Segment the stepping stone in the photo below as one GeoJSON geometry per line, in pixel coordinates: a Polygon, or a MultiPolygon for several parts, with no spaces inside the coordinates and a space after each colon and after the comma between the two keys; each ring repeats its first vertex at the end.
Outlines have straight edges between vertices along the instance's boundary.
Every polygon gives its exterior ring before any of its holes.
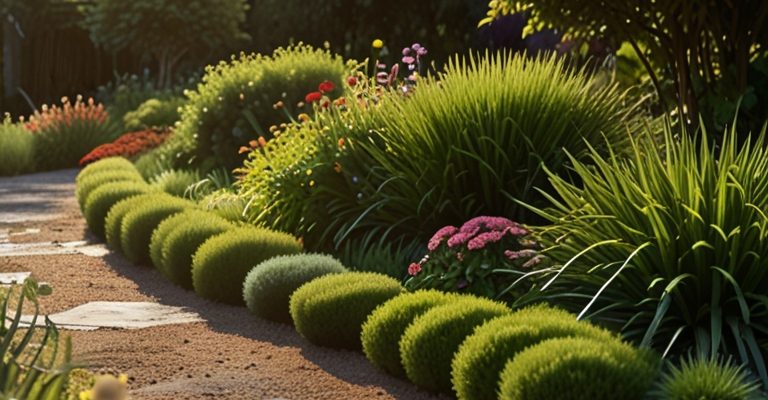
{"type": "Polygon", "coordinates": [[[0,257],[14,257],[23,256],[48,255],[81,254],[92,257],[103,257],[111,252],[102,244],[89,244],[85,241],[77,241],[60,243],[54,242],[20,243],[12,243],[0,241],[0,257]]]}
{"type": "MultiPolygon", "coordinates": [[[[48,315],[49,319],[54,322],[59,329],[78,330],[90,331],[102,328],[123,329],[138,329],[164,325],[193,323],[203,321],[197,313],[191,312],[182,307],[169,306],[150,302],[91,302],[60,313],[48,315]]],[[[28,325],[32,322],[32,316],[23,316],[22,321],[28,325]]],[[[44,325],[44,319],[41,315],[36,322],[40,325],[44,325]]]]}
{"type": "Polygon", "coordinates": [[[31,272],[12,272],[10,273],[0,273],[0,285],[10,285],[16,283],[22,283],[27,278],[31,275],[31,272]]]}

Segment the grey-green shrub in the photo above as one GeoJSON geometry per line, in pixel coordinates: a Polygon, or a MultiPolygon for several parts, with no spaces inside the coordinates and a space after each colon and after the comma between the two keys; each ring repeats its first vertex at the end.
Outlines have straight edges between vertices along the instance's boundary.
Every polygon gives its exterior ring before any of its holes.
{"type": "Polygon", "coordinates": [[[111,207],[105,220],[105,229],[106,241],[110,248],[118,252],[122,252],[121,241],[121,234],[122,222],[126,214],[135,209],[140,205],[148,201],[152,201],[156,198],[156,194],[142,194],[131,197],[121,200],[111,207]]]}
{"type": "Polygon", "coordinates": [[[111,207],[121,200],[133,196],[146,193],[150,191],[149,185],[142,182],[125,181],[105,184],[94,190],[87,196],[84,209],[84,215],[88,226],[92,233],[98,237],[104,239],[105,237],[105,219],[111,207]]]}
{"type": "Polygon", "coordinates": [[[416,318],[434,307],[446,304],[457,297],[446,293],[434,290],[425,290],[401,294],[377,307],[368,317],[362,328],[361,337],[363,351],[370,362],[384,371],[398,377],[406,377],[400,356],[399,344],[402,336],[406,329],[416,318]]]}
{"type": "Polygon", "coordinates": [[[765,394],[760,392],[760,383],[749,376],[749,371],[744,366],[735,364],[732,360],[705,359],[695,358],[690,360],[682,359],[679,367],[670,363],[669,368],[662,376],[653,394],[656,398],[666,400],[745,400],[765,398],[765,394]]]}
{"type": "Polygon", "coordinates": [[[153,186],[160,190],[177,197],[184,197],[185,193],[189,187],[200,181],[200,176],[198,172],[193,170],[167,170],[153,177],[150,181],[153,186]]]}
{"type": "Polygon", "coordinates": [[[128,159],[121,157],[108,157],[87,165],[78,174],[76,178],[76,184],[80,184],[80,181],[93,174],[100,172],[115,170],[135,170],[135,166],[128,159]]]}
{"type": "Polygon", "coordinates": [[[659,357],[650,351],[638,349],[619,341],[603,341],[579,337],[548,339],[519,353],[505,366],[500,379],[500,398],[507,400],[586,400],[640,400],[644,399],[658,372],[659,357]]]}
{"type": "Polygon", "coordinates": [[[399,343],[400,355],[408,379],[420,387],[434,392],[451,393],[451,363],[454,355],[463,341],[471,334],[476,327],[492,319],[509,313],[510,309],[500,303],[486,299],[465,296],[457,300],[431,309],[418,317],[407,327],[399,343]]]}
{"type": "Polygon", "coordinates": [[[171,127],[180,119],[179,108],[185,104],[185,99],[181,97],[170,97],[166,99],[151,98],[142,103],[136,110],[126,113],[123,117],[124,128],[128,132],[157,127],[171,127]]]}
{"type": "Polygon", "coordinates": [[[187,289],[193,289],[192,274],[193,256],[202,244],[212,237],[235,228],[235,225],[209,212],[205,212],[194,218],[183,222],[170,232],[163,242],[161,252],[162,263],[156,266],[169,280],[178,285],[187,289]]]}
{"type": "Polygon", "coordinates": [[[563,337],[585,337],[605,341],[620,340],[608,331],[594,326],[586,322],[577,321],[575,315],[562,310],[544,306],[533,306],[492,320],[476,328],[473,334],[466,338],[457,351],[452,362],[452,383],[459,400],[497,399],[499,376],[507,363],[518,353],[529,347],[547,339],[563,337]]]}
{"type": "Polygon", "coordinates": [[[130,181],[143,182],[143,179],[139,173],[134,169],[124,168],[126,169],[119,169],[99,171],[95,171],[80,179],[76,186],[75,196],[82,211],[84,209],[85,201],[89,193],[100,186],[107,183],[121,181],[130,181]]]}
{"type": "Polygon", "coordinates": [[[135,264],[147,265],[151,263],[149,249],[152,233],[163,220],[173,215],[193,207],[194,203],[173,197],[166,194],[159,194],[151,201],[142,203],[133,210],[129,211],[122,220],[120,233],[121,247],[126,257],[135,264]]]}
{"type": "Polygon", "coordinates": [[[0,176],[7,176],[33,172],[36,166],[35,161],[34,136],[21,125],[12,123],[9,116],[7,115],[0,126],[0,176]]]}
{"type": "Polygon", "coordinates": [[[364,272],[349,272],[351,273],[327,275],[306,283],[294,292],[290,300],[290,313],[296,329],[302,336],[312,343],[322,346],[355,350],[361,350],[361,332],[363,323],[375,308],[402,292],[402,287],[398,281],[383,274],[364,272]]]}
{"type": "Polygon", "coordinates": [[[211,238],[201,245],[193,257],[192,274],[192,281],[195,292],[206,299],[237,305],[244,305],[242,290],[246,275],[256,265],[270,258],[281,255],[295,254],[302,252],[302,246],[296,238],[285,233],[260,228],[248,227],[244,227],[231,230],[211,238]]]}
{"type": "Polygon", "coordinates": [[[289,304],[291,294],[304,284],[323,275],[348,272],[341,262],[331,256],[323,254],[300,254],[275,257],[260,263],[249,272],[246,278],[243,289],[243,295],[247,308],[256,315],[262,318],[283,323],[292,323],[289,304]]]}

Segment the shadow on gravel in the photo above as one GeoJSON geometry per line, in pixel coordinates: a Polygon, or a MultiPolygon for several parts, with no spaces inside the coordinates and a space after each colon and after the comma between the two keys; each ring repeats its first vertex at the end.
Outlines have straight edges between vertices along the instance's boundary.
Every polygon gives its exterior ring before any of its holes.
{"type": "MultiPolygon", "coordinates": [[[[263,342],[268,342],[276,346],[299,348],[302,356],[330,374],[349,383],[364,386],[378,386],[388,393],[398,398],[413,398],[414,388],[411,383],[395,378],[378,371],[374,366],[367,361],[362,353],[325,348],[313,345],[302,338],[292,326],[268,321],[255,317],[244,307],[238,307],[209,301],[201,298],[191,291],[186,290],[171,283],[152,267],[134,265],[119,255],[111,253],[103,258],[106,264],[117,273],[135,282],[142,294],[157,298],[160,303],[173,306],[183,307],[200,315],[214,331],[235,335],[263,342]],[[344,364],[339,364],[339,353],[343,353],[344,364]]],[[[424,393],[420,393],[425,398],[441,398],[424,393]]]]}

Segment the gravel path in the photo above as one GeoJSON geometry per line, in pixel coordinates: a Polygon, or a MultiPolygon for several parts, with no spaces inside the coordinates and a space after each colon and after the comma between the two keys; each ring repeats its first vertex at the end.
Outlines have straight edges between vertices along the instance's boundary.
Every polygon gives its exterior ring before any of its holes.
{"type": "MultiPolygon", "coordinates": [[[[163,326],[134,330],[102,329],[95,331],[71,331],[75,357],[98,371],[127,373],[130,377],[131,399],[196,399],[432,399],[436,397],[416,389],[413,385],[378,372],[361,354],[318,347],[305,342],[292,327],[257,319],[244,308],[209,302],[171,284],[152,268],[135,266],[113,253],[100,258],[76,254],[0,256],[0,272],[31,271],[39,280],[48,282],[54,287],[54,294],[42,300],[43,313],[56,313],[92,301],[145,301],[184,307],[199,314],[206,322],[163,326]]],[[[96,243],[95,239],[88,233],[73,194],[76,170],[60,171],[0,179],[0,231],[10,243],[66,242],[85,241],[96,243]]]]}

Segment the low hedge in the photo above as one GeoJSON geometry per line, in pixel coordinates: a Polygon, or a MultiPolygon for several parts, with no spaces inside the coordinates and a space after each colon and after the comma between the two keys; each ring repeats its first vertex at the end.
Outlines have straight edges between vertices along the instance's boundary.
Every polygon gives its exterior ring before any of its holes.
{"type": "Polygon", "coordinates": [[[402,289],[400,284],[397,280],[382,274],[366,272],[349,272],[351,273],[329,275],[318,278],[302,286],[293,293],[290,300],[290,313],[297,331],[310,342],[323,346],[356,350],[361,350],[361,335],[362,325],[373,310],[378,306],[401,293],[402,289]]]}
{"type": "Polygon", "coordinates": [[[384,303],[373,311],[367,319],[362,328],[361,338],[363,350],[366,356],[375,366],[392,375],[404,378],[405,373],[400,356],[399,345],[400,340],[406,329],[416,318],[434,307],[446,304],[457,297],[437,290],[426,290],[407,293],[403,293],[384,303]]]}
{"type": "Polygon", "coordinates": [[[451,376],[451,363],[454,355],[463,341],[471,334],[476,327],[492,319],[510,313],[509,308],[502,304],[487,299],[465,296],[459,300],[433,308],[415,319],[406,329],[400,341],[400,354],[407,378],[417,385],[430,391],[448,393],[452,393],[451,376]]]}
{"type": "Polygon", "coordinates": [[[162,263],[155,265],[169,280],[178,285],[187,289],[193,289],[192,272],[193,256],[202,244],[212,237],[235,228],[234,224],[210,212],[205,211],[193,219],[186,220],[171,231],[162,243],[161,254],[162,263]]]}
{"type": "Polygon", "coordinates": [[[127,159],[122,157],[109,157],[95,162],[88,165],[79,172],[76,178],[76,184],[79,184],[82,180],[91,175],[94,174],[107,171],[124,170],[129,170],[137,171],[133,163],[127,159]]]}
{"type": "Polygon", "coordinates": [[[161,270],[164,263],[162,250],[168,236],[178,227],[183,224],[196,221],[206,217],[209,213],[203,210],[195,209],[190,209],[183,212],[170,216],[162,221],[153,232],[150,241],[149,252],[152,265],[161,270]]]}
{"type": "Polygon", "coordinates": [[[143,179],[137,171],[129,169],[119,169],[115,170],[98,171],[88,175],[79,181],[76,187],[75,195],[82,211],[84,208],[87,197],[93,190],[105,184],[115,182],[128,181],[143,182],[143,179]]]}
{"type": "Polygon", "coordinates": [[[320,254],[300,254],[296,255],[280,256],[264,261],[252,269],[248,274],[244,283],[243,296],[248,309],[259,317],[277,322],[288,323],[292,322],[289,305],[291,294],[304,284],[321,276],[346,272],[348,271],[338,260],[328,255],[320,254]]]}
{"type": "Polygon", "coordinates": [[[650,351],[637,349],[618,340],[602,341],[580,337],[548,339],[519,353],[505,366],[500,379],[500,398],[511,400],[586,400],[640,400],[644,399],[658,372],[659,358],[650,351]]]}
{"type": "Polygon", "coordinates": [[[105,184],[91,192],[86,199],[83,212],[88,226],[93,234],[101,239],[105,239],[105,219],[110,209],[119,201],[136,195],[148,193],[150,189],[148,185],[142,182],[125,181],[105,184]]]}
{"type": "Polygon", "coordinates": [[[529,347],[547,339],[565,337],[585,337],[605,341],[619,340],[616,336],[605,330],[584,322],[577,321],[575,315],[562,310],[544,306],[534,306],[517,311],[510,315],[500,317],[480,326],[464,341],[455,355],[452,364],[452,377],[453,387],[459,400],[472,400],[497,399],[499,377],[506,364],[518,353],[529,347]]]}
{"type": "Polygon", "coordinates": [[[163,193],[155,196],[154,200],[142,203],[125,215],[121,224],[120,236],[122,249],[127,259],[136,264],[147,265],[151,263],[149,252],[150,243],[153,232],[164,219],[190,208],[195,204],[163,193]]]}
{"type": "Polygon", "coordinates": [[[156,194],[150,193],[148,194],[142,194],[121,200],[111,207],[105,219],[105,229],[106,241],[109,247],[115,251],[122,252],[121,243],[121,230],[122,222],[126,214],[135,209],[142,204],[148,201],[154,201],[156,194]]]}
{"type": "Polygon", "coordinates": [[[281,255],[295,254],[302,252],[302,247],[297,239],[287,234],[266,229],[250,227],[244,227],[231,230],[210,239],[203,243],[194,255],[192,267],[192,281],[195,292],[201,296],[208,299],[236,305],[244,305],[242,290],[246,275],[256,265],[270,258],[281,255]]]}

